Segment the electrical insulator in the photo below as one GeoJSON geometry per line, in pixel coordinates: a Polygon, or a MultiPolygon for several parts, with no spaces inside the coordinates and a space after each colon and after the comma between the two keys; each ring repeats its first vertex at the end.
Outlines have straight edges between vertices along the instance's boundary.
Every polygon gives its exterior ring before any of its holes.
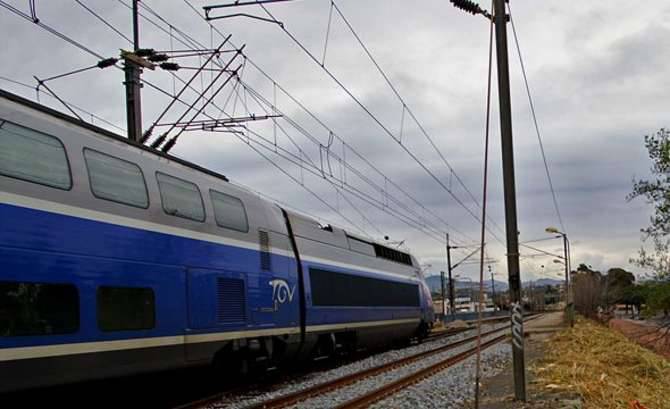
{"type": "Polygon", "coordinates": [[[118,61],[118,59],[116,58],[108,58],[102,60],[97,63],[97,67],[102,69],[111,66],[115,65],[118,61]]]}
{"type": "Polygon", "coordinates": [[[450,0],[452,4],[456,7],[474,15],[483,13],[483,11],[479,5],[472,1],[468,0],[450,0]]]}
{"type": "Polygon", "coordinates": [[[157,149],[165,140],[167,137],[167,133],[165,133],[161,135],[150,145],[151,147],[152,148],[157,149]]]}
{"type": "Polygon", "coordinates": [[[139,49],[133,53],[135,53],[135,55],[142,57],[147,57],[151,56],[155,54],[155,51],[156,50],[148,48],[150,49],[139,49]]]}
{"type": "Polygon", "coordinates": [[[154,54],[150,56],[147,59],[153,62],[158,62],[167,61],[169,58],[170,57],[166,54],[154,54]]]}
{"type": "Polygon", "coordinates": [[[176,71],[180,69],[180,68],[179,64],[175,63],[165,62],[158,65],[163,69],[169,71],[176,71]]]}
{"type": "Polygon", "coordinates": [[[178,138],[174,137],[170,139],[161,150],[165,153],[168,153],[171,149],[176,143],[178,138]]]}

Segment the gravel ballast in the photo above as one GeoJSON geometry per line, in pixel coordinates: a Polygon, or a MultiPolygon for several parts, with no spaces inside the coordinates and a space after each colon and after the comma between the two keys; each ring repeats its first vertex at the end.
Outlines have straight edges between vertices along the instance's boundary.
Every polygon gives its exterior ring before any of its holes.
{"type": "MultiPolygon", "coordinates": [[[[428,378],[388,398],[377,403],[370,407],[375,409],[390,408],[435,409],[463,408],[466,401],[474,400],[474,392],[476,357],[473,356],[428,378]]],[[[510,362],[512,351],[511,346],[507,341],[492,346],[482,351],[481,358],[481,379],[492,377],[502,372],[505,366],[510,362]]]]}
{"type": "MultiPolygon", "coordinates": [[[[476,332],[473,330],[406,348],[384,352],[331,370],[312,373],[302,377],[275,386],[273,390],[269,392],[231,396],[217,403],[208,405],[207,408],[242,408],[284,395],[305,389],[312,386],[366,369],[394,361],[407,356],[433,349],[452,342],[473,336],[476,332]]],[[[463,351],[473,346],[473,342],[383,374],[370,378],[325,395],[310,399],[295,406],[297,408],[331,407],[338,403],[348,400],[357,395],[373,389],[384,383],[409,374],[447,357],[463,351]]],[[[482,333],[497,328],[509,327],[507,323],[501,324],[488,324],[482,326],[482,333]]],[[[493,338],[501,333],[484,338],[484,340],[493,338]]]]}

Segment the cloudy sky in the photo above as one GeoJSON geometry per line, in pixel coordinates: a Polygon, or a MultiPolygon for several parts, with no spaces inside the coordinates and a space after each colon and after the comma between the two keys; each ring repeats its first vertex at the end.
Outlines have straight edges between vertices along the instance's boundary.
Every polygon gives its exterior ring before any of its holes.
{"type": "MultiPolygon", "coordinates": [[[[273,103],[283,118],[251,123],[247,134],[185,132],[171,153],[226,174],[230,179],[327,222],[382,240],[384,235],[410,249],[432,274],[445,268],[444,233],[465,247],[479,238],[481,204],[489,24],[485,19],[458,12],[445,0],[337,0],[335,4],[379,63],[408,109],[376,69],[337,11],[333,10],[329,32],[330,0],[298,0],[266,7],[319,62],[314,62],[278,25],[240,17],[214,21],[214,30],[197,14],[210,0],[143,0],[140,46],[164,51],[216,46],[227,33],[249,59],[240,73],[246,88],[228,83],[205,111],[210,116],[232,115],[265,114],[273,103]],[[322,63],[371,114],[366,113],[318,64],[322,63]],[[251,148],[263,153],[275,166],[251,148]]],[[[563,224],[573,244],[573,265],[583,262],[603,270],[617,265],[642,273],[627,262],[641,245],[639,229],[647,224],[651,209],[641,200],[626,202],[633,178],[646,176],[650,164],[643,146],[643,135],[669,125],[670,4],[663,1],[596,1],[582,2],[514,0],[512,9],[563,224]]],[[[44,78],[94,64],[99,60],[4,8],[0,8],[1,88],[34,99],[35,90],[6,80],[34,85],[33,75],[44,78]]],[[[560,226],[547,181],[515,48],[510,42],[511,77],[519,228],[522,241],[547,237],[545,226],[560,226]]],[[[129,0],[36,1],[36,16],[44,23],[105,57],[117,56],[120,48],[131,48],[125,37],[132,37],[129,0]],[[117,33],[90,12],[94,12],[122,34],[117,33]]],[[[48,83],[61,97],[95,115],[83,114],[85,119],[121,133],[126,126],[122,70],[98,69],[48,83]]],[[[491,130],[487,251],[501,280],[505,278],[504,219],[497,100],[494,92],[491,130]]],[[[524,280],[558,276],[561,266],[522,247],[522,275],[524,280]]],[[[145,84],[143,92],[144,128],[152,124],[170,99],[145,84]]],[[[172,94],[182,86],[165,71],[146,71],[143,78],[172,94]]],[[[209,70],[192,83],[195,90],[205,89],[217,73],[209,70]]],[[[532,243],[549,252],[562,252],[560,240],[532,243]]],[[[28,1],[5,0],[1,3],[29,14],[28,1]]],[[[236,10],[268,18],[263,10],[255,6],[236,10]]],[[[460,266],[458,273],[474,277],[476,265],[460,266]]],[[[165,117],[176,119],[185,109],[178,103],[165,117]]],[[[197,57],[178,60],[184,66],[199,66],[197,57]]],[[[64,110],[42,92],[40,102],[64,110]]],[[[182,99],[193,102],[196,92],[188,89],[182,99]]],[[[194,71],[180,70],[178,76],[187,80],[194,71]]],[[[467,254],[470,249],[457,249],[455,261],[467,254]]],[[[241,65],[244,59],[236,58],[230,67],[241,65]]],[[[221,63],[232,54],[222,54],[221,63]]]]}

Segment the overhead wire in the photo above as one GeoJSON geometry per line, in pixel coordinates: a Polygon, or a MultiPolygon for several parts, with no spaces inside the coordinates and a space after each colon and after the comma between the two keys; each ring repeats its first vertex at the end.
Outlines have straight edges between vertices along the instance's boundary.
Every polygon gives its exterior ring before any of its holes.
{"type": "Polygon", "coordinates": [[[79,0],[73,0],[105,25],[112,30],[117,34],[128,42],[128,43],[133,44],[133,40],[132,40],[127,36],[117,29],[110,23],[96,12],[79,0]]]}
{"type": "MultiPolygon", "coordinates": [[[[107,125],[125,133],[126,129],[115,124],[79,106],[74,104],[69,101],[65,100],[67,104],[89,117],[97,120],[107,125]]],[[[6,77],[0,75],[0,80],[2,80],[31,90],[35,90],[35,86],[16,80],[6,77]]],[[[52,95],[47,93],[46,95],[50,97],[56,99],[52,95]]],[[[90,122],[93,124],[93,121],[90,122]]]]}
{"type": "Polygon", "coordinates": [[[36,19],[18,9],[2,0],[0,0],[0,6],[5,8],[17,15],[38,26],[54,35],[62,40],[67,42],[83,51],[88,53],[96,57],[100,60],[104,59],[105,57],[93,51],[89,48],[56,30],[50,26],[42,22],[38,19],[36,19]]]}
{"type": "MultiPolygon", "coordinates": [[[[351,206],[353,210],[357,212],[361,218],[365,221],[376,231],[382,236],[385,234],[356,206],[344,195],[342,194],[343,199],[351,206]]],[[[302,151],[300,147],[290,135],[285,131],[283,127],[279,126],[279,128],[292,143],[297,148],[302,151]]],[[[332,182],[331,180],[326,179],[328,183],[330,183],[337,193],[341,193],[342,186],[332,182]]],[[[286,158],[286,157],[279,154],[278,149],[279,149],[290,154],[291,153],[275,144],[275,148],[274,153],[279,156],[286,158]]],[[[314,174],[318,176],[318,167],[308,156],[309,163],[315,170],[314,174]]],[[[247,129],[248,132],[251,132],[268,143],[273,142],[257,133],[247,129]]],[[[253,94],[252,97],[267,114],[269,113],[259,102],[253,94]]],[[[251,112],[246,102],[242,102],[247,111],[247,112],[251,112]]],[[[301,168],[303,165],[302,154],[299,159],[301,168]]],[[[238,95],[240,94],[236,91],[235,91],[238,95]]],[[[239,82],[242,83],[241,79],[239,82]]],[[[321,175],[323,175],[322,171],[321,175]]]]}
{"type": "Polygon", "coordinates": [[[524,247],[529,249],[543,254],[549,256],[556,257],[562,259],[564,259],[564,257],[547,251],[540,249],[536,248],[536,247],[525,244],[521,244],[520,242],[519,246],[524,247]]]}
{"type": "MultiPolygon", "coordinates": [[[[383,195],[386,191],[383,187],[377,184],[348,163],[335,152],[328,153],[337,161],[356,176],[383,195]]],[[[394,197],[389,197],[385,196],[405,211],[414,215],[421,220],[422,216],[394,197]]],[[[305,137],[309,139],[316,144],[319,145],[319,141],[297,124],[290,123],[294,128],[305,135],[305,137]]],[[[251,89],[249,94],[260,104],[259,98],[266,104],[270,104],[268,101],[251,89]]],[[[336,178],[331,172],[330,176],[336,180],[337,184],[343,186],[348,184],[345,180],[336,178]]],[[[276,112],[283,116],[283,113],[275,108],[275,112],[276,112]]],[[[286,135],[286,130],[282,132],[286,135]]]]}
{"type": "MultiPolygon", "coordinates": [[[[187,47],[202,47],[201,44],[190,36],[167,21],[154,10],[144,4],[141,5],[148,10],[152,15],[160,20],[164,24],[166,24],[182,36],[184,41],[179,41],[183,43],[188,43],[187,47]]],[[[325,127],[325,124],[321,121],[310,111],[303,105],[293,96],[284,89],[280,88],[283,92],[309,114],[317,120],[321,125],[325,127]]],[[[264,76],[273,82],[273,84],[278,85],[270,76],[257,65],[247,57],[247,61],[264,76]]],[[[184,0],[185,4],[192,9],[194,13],[204,20],[204,17],[186,0],[184,0]]],[[[207,22],[209,26],[213,28],[219,35],[224,36],[218,29],[207,22]]],[[[423,205],[420,206],[430,213],[434,213],[423,205]]],[[[147,19],[149,18],[143,15],[143,18],[147,19]]],[[[153,20],[152,24],[157,25],[153,20]]],[[[123,4],[122,0],[117,0],[120,2],[123,4]]],[[[352,147],[348,146],[348,148],[353,149],[352,147]]],[[[360,155],[357,151],[356,155],[360,155]]]]}
{"type": "MultiPolygon", "coordinates": [[[[336,180],[334,183],[331,179],[324,178],[329,183],[338,191],[342,190],[388,214],[429,236],[431,236],[441,242],[441,232],[420,223],[420,221],[413,220],[407,216],[381,203],[377,200],[359,189],[347,184],[341,184],[336,180]],[[424,230],[432,230],[432,232],[424,230]]],[[[302,154],[298,156],[280,146],[273,144],[273,141],[252,130],[248,129],[247,131],[255,136],[265,143],[254,142],[270,152],[296,165],[318,177],[323,177],[323,173],[319,166],[314,163],[311,158],[307,157],[308,161],[311,167],[305,169],[302,154]]],[[[367,218],[354,206],[354,209],[365,219],[367,218]]],[[[248,110],[247,103],[243,103],[248,110]]],[[[302,152],[297,144],[293,143],[302,152]]]]}
{"type": "MultiPolygon", "coordinates": [[[[410,107],[406,102],[396,87],[392,82],[387,74],[382,68],[363,41],[352,25],[337,5],[334,0],[331,0],[332,5],[372,63],[401,103],[403,107],[403,113],[406,111],[414,121],[423,135],[429,142],[434,151],[437,153],[441,160],[447,168],[456,179],[476,205],[481,208],[482,207],[478,202],[474,195],[451,165],[428,132],[418,119],[410,107]]],[[[504,233],[501,227],[496,224],[494,220],[490,220],[499,230],[500,232],[504,233]]]]}
{"type": "Polygon", "coordinates": [[[558,219],[560,225],[563,232],[567,233],[560,211],[554,186],[550,172],[538,122],[534,104],[530,89],[524,62],[512,13],[510,4],[507,2],[511,25],[519,61],[531,112],[543,162],[554,206],[558,219]]]}
{"type": "MultiPolygon", "coordinates": [[[[102,58],[102,56],[89,48],[43,23],[34,23],[39,25],[42,28],[54,35],[84,51],[98,58],[102,58]]],[[[8,9],[18,15],[31,21],[34,21],[27,16],[19,10],[14,8],[3,1],[0,1],[0,5],[8,9]]],[[[142,82],[166,95],[171,96],[171,94],[163,89],[147,80],[143,80],[142,82]]],[[[195,42],[182,32],[182,34],[187,41],[196,43],[195,42]]],[[[170,25],[171,29],[175,26],[170,25]]],[[[181,103],[185,103],[184,101],[180,101],[181,103]]],[[[354,223],[353,227],[357,227],[354,223]]],[[[117,66],[116,66],[116,68],[122,68],[117,66]]]]}
{"type": "MultiPolygon", "coordinates": [[[[320,64],[316,56],[310,51],[306,47],[295,35],[286,28],[286,25],[278,25],[283,32],[314,62],[361,108],[385,133],[398,143],[401,148],[439,185],[472,217],[478,222],[481,222],[476,214],[433,172],[419,159],[413,151],[412,151],[396,137],[366,105],[357,97],[353,93],[346,85],[334,75],[332,71],[325,66],[320,64]]],[[[276,22],[280,22],[276,18],[262,3],[258,5],[265,11],[268,16],[276,22]]],[[[493,232],[489,230],[491,234],[499,243],[504,244],[501,238],[493,232]]]]}
{"type": "MultiPolygon", "coordinates": [[[[179,41],[187,47],[197,48],[198,46],[202,48],[203,46],[186,34],[168,22],[152,9],[141,3],[144,8],[157,18],[159,18],[163,23],[168,25],[171,29],[181,34],[185,41],[179,41]]],[[[335,212],[341,216],[342,218],[354,228],[361,232],[368,237],[371,237],[365,232],[360,230],[360,228],[354,223],[353,223],[345,216],[338,211],[335,212]]],[[[174,96],[143,79],[142,82],[148,84],[153,88],[161,91],[165,94],[174,98],[174,96]]],[[[149,21],[158,28],[162,29],[161,27],[140,13],[139,13],[144,19],[149,21]]],[[[315,192],[303,185],[302,186],[314,196],[315,192]]],[[[117,0],[126,7],[130,6],[121,0],[117,0]]],[[[174,99],[184,104],[186,103],[178,98],[174,99]]],[[[338,210],[329,205],[328,205],[331,210],[338,210]]],[[[278,166],[275,162],[271,162],[273,165],[278,166]]],[[[219,108],[220,112],[223,113],[225,112],[219,108]]],[[[323,204],[328,203],[324,201],[323,204]]]]}
{"type": "MultiPolygon", "coordinates": [[[[483,180],[482,203],[481,208],[482,212],[481,225],[481,244],[479,272],[479,289],[477,329],[477,341],[475,387],[475,408],[479,409],[481,366],[481,338],[482,316],[484,289],[484,267],[486,248],[485,249],[486,237],[486,222],[488,175],[489,143],[491,101],[493,54],[493,34],[494,24],[493,19],[490,19],[490,26],[488,56],[488,72],[487,85],[486,108],[485,136],[484,149],[483,180]]],[[[491,9],[493,9],[493,0],[492,5],[491,9]]]]}
{"type": "MultiPolygon", "coordinates": [[[[249,64],[281,91],[292,101],[320,125],[343,144],[343,150],[345,146],[376,173],[388,180],[394,188],[398,190],[406,197],[412,201],[418,206],[445,225],[450,231],[454,231],[464,236],[468,236],[466,234],[448,223],[447,221],[432,210],[428,208],[416,199],[416,198],[386,176],[383,172],[373,165],[370,161],[357,151],[329,127],[300,101],[286,89],[275,81],[271,76],[247,56],[247,60],[249,64]]],[[[197,15],[202,19],[215,31],[221,36],[225,36],[221,31],[210,23],[188,0],[184,0],[184,3],[197,15]]],[[[475,240],[467,237],[467,241],[473,241],[475,240]]]]}

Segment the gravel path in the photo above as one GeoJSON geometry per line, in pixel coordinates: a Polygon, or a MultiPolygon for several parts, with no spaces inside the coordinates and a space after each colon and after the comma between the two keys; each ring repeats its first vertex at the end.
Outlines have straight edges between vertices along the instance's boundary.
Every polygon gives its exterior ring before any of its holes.
{"type": "MultiPolygon", "coordinates": [[[[369,368],[378,366],[411,355],[436,348],[442,345],[473,336],[475,331],[469,331],[446,338],[442,338],[406,348],[384,352],[331,370],[313,373],[276,386],[271,392],[253,393],[226,398],[220,402],[206,406],[211,409],[226,408],[244,408],[257,403],[293,392],[369,368]]],[[[390,379],[396,379],[436,361],[460,352],[468,348],[471,344],[467,346],[462,346],[402,368],[369,379],[331,393],[323,397],[311,399],[295,407],[298,408],[321,408],[332,407],[334,402],[341,402],[351,397],[353,393],[359,394],[364,390],[373,389],[382,382],[386,382],[390,379]]],[[[497,328],[508,327],[508,323],[482,325],[482,333],[497,328]]],[[[492,338],[501,334],[495,334],[492,338]]]]}
{"type": "MultiPolygon", "coordinates": [[[[373,405],[372,409],[402,408],[423,409],[460,409],[464,407],[465,402],[474,399],[475,367],[476,363],[474,355],[460,363],[445,370],[388,398],[373,405]]],[[[511,360],[512,349],[510,343],[504,342],[490,347],[482,352],[482,378],[492,377],[502,372],[504,368],[511,360]]]]}

